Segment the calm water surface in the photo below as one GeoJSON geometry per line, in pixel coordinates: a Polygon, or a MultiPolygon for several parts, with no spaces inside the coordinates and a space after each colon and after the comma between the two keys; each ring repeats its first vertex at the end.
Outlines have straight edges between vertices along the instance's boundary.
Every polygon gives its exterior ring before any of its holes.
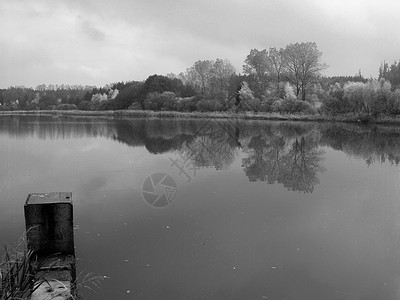
{"type": "Polygon", "coordinates": [[[95,118],[4,117],[0,118],[0,238],[3,243],[13,244],[24,231],[23,205],[28,194],[34,192],[69,191],[73,193],[76,256],[78,272],[100,274],[108,277],[97,294],[81,287],[85,299],[365,299],[400,299],[400,245],[399,241],[400,191],[400,128],[335,124],[265,122],[227,120],[111,120],[95,118]],[[154,193],[142,193],[152,187],[149,176],[157,173],[169,180],[167,189],[157,183],[158,174],[152,177],[155,186],[154,193]],[[152,207],[145,199],[157,202],[152,207]]]}

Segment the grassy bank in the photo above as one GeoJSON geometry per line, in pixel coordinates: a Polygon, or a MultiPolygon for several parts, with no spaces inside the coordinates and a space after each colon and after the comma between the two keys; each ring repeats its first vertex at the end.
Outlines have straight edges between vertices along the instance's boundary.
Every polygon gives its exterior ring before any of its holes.
{"type": "Polygon", "coordinates": [[[213,118],[217,119],[234,118],[254,120],[268,120],[291,121],[308,121],[331,122],[377,123],[382,124],[400,124],[400,117],[395,117],[383,116],[378,118],[374,118],[367,116],[362,116],[354,114],[341,115],[337,116],[331,116],[318,114],[316,115],[294,114],[265,113],[261,112],[256,113],[252,112],[241,112],[237,113],[227,112],[186,112],[164,111],[125,110],[111,111],[91,111],[69,110],[44,110],[42,111],[0,111],[0,116],[11,115],[49,116],[80,116],[95,117],[118,118],[165,118],[213,118]]]}

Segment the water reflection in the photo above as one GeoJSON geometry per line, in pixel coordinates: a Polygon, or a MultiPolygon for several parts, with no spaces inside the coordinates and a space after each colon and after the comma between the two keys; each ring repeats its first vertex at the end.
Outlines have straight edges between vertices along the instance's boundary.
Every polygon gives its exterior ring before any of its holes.
{"type": "Polygon", "coordinates": [[[324,170],[323,164],[325,153],[323,147],[341,151],[352,157],[363,160],[368,164],[389,162],[396,165],[400,164],[400,128],[391,126],[363,126],[347,124],[296,123],[278,122],[243,121],[238,120],[148,119],[118,120],[93,118],[69,117],[7,116],[0,118],[0,134],[5,134],[17,138],[35,136],[41,139],[57,139],[105,137],[133,147],[144,147],[152,154],[172,153],[176,152],[190,160],[196,168],[207,168],[212,167],[218,170],[227,170],[240,155],[243,170],[250,182],[264,181],[270,184],[279,183],[293,191],[312,192],[319,183],[319,176],[324,170]]]}
{"type": "Polygon", "coordinates": [[[277,182],[283,184],[287,189],[295,191],[312,192],[315,185],[319,183],[317,173],[325,170],[319,165],[323,159],[324,151],[318,148],[318,140],[312,135],[303,136],[292,139],[285,139],[282,135],[272,136],[266,136],[259,135],[252,137],[247,147],[248,157],[242,159],[244,170],[250,181],[266,181],[271,184],[277,182]]]}
{"type": "Polygon", "coordinates": [[[111,120],[100,120],[97,118],[69,118],[46,116],[0,116],[0,134],[5,134],[11,137],[16,138],[36,137],[40,139],[64,139],[95,137],[109,137],[115,135],[115,128],[111,120]]]}
{"type": "Polygon", "coordinates": [[[355,158],[364,160],[369,165],[376,163],[384,163],[386,160],[395,165],[399,165],[400,161],[400,127],[396,126],[353,126],[341,124],[339,125],[329,125],[321,126],[321,134],[322,132],[321,144],[328,146],[333,149],[343,151],[348,155],[355,158]]]}
{"type": "Polygon", "coordinates": [[[54,190],[71,190],[76,196],[76,221],[80,226],[74,233],[77,246],[78,267],[111,277],[106,286],[94,299],[193,299],[265,299],[395,299],[398,294],[400,268],[398,260],[400,215],[398,194],[400,129],[396,127],[309,123],[265,122],[230,120],[153,120],[149,119],[119,120],[106,119],[13,117],[0,119],[0,188],[2,204],[0,223],[2,241],[14,241],[17,232],[23,231],[13,221],[21,219],[21,199],[31,192],[54,190]],[[178,155],[186,157],[201,170],[190,184],[180,177],[178,198],[164,210],[153,209],[143,202],[141,189],[148,174],[172,170],[170,158],[177,159],[178,155]]]}
{"type": "Polygon", "coordinates": [[[193,134],[193,138],[187,140],[180,150],[184,157],[192,158],[193,164],[197,167],[215,167],[217,170],[228,169],[235,159],[237,155],[237,150],[241,148],[240,137],[240,129],[236,121],[227,120],[224,122],[208,121],[193,134]]]}

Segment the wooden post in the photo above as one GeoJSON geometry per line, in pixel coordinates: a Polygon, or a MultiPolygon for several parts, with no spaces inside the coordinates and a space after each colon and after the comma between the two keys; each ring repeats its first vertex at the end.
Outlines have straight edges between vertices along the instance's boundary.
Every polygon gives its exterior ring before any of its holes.
{"type": "Polygon", "coordinates": [[[29,194],[26,202],[24,208],[26,224],[26,230],[28,249],[32,251],[36,260],[31,262],[34,267],[37,270],[36,279],[46,279],[32,294],[31,300],[58,299],[68,299],[75,294],[75,282],[76,278],[74,248],[73,223],[72,193],[55,192],[57,193],[39,193],[29,194]]]}

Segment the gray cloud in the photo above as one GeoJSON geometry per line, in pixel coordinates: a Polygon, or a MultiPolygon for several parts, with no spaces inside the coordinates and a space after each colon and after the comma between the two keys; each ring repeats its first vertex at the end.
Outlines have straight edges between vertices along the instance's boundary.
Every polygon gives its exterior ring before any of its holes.
{"type": "Polygon", "coordinates": [[[91,39],[95,41],[104,41],[106,37],[106,34],[100,30],[98,29],[92,24],[88,21],[83,21],[81,24],[81,29],[84,34],[91,39]]]}
{"type": "Polygon", "coordinates": [[[397,33],[398,23],[397,12],[400,7],[397,0],[335,0],[331,1],[311,0],[250,0],[244,1],[232,0],[206,1],[182,0],[155,0],[85,1],[41,0],[21,1],[3,0],[0,4],[0,28],[8,28],[0,33],[0,67],[8,70],[0,76],[0,88],[18,84],[31,85],[42,83],[75,83],[100,85],[120,80],[143,80],[151,74],[179,73],[200,59],[228,58],[235,65],[238,72],[242,71],[241,66],[251,48],[283,47],[292,42],[315,41],[323,55],[322,60],[330,66],[326,75],[354,75],[360,68],[365,76],[376,76],[381,60],[392,61],[399,58],[400,37],[397,33]]]}

